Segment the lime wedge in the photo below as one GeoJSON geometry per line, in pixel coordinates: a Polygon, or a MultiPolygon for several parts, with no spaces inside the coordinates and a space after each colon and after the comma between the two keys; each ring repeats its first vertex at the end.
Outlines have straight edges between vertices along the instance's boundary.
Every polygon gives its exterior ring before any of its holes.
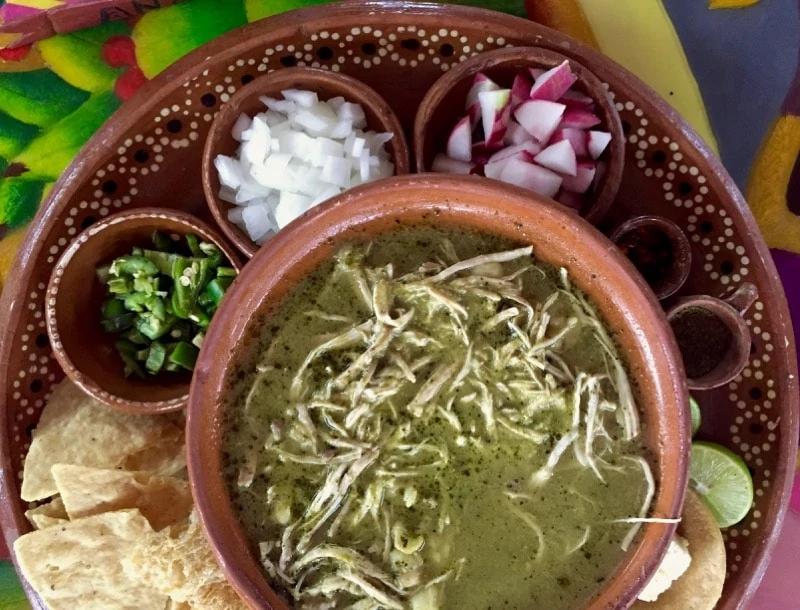
{"type": "Polygon", "coordinates": [[[699,429],[701,424],[701,413],[699,405],[695,399],[690,396],[690,402],[689,400],[690,408],[691,430],[691,436],[694,437],[699,429]]]}
{"type": "Polygon", "coordinates": [[[744,518],[752,506],[754,494],[752,479],[747,467],[741,458],[726,448],[713,443],[697,441],[693,443],[689,476],[691,489],[695,491],[713,514],[720,529],[734,525],[744,518]]]}

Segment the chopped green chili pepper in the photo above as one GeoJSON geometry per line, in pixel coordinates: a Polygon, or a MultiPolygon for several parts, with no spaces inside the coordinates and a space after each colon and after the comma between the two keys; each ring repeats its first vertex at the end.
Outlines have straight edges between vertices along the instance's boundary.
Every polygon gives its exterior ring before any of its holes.
{"type": "Polygon", "coordinates": [[[176,372],[193,368],[211,318],[237,273],[215,244],[202,241],[194,234],[186,235],[184,244],[164,233],[156,231],[150,236],[154,249],[134,247],[131,255],[120,257],[96,270],[97,278],[107,286],[109,296],[103,304],[101,324],[104,331],[119,335],[116,346],[124,365],[126,375],[154,375],[164,371],[176,372]]]}
{"type": "Polygon", "coordinates": [[[131,311],[139,313],[145,311],[145,303],[150,298],[148,294],[141,292],[133,292],[126,295],[125,296],[122,302],[125,308],[131,311]]]}
{"type": "Polygon", "coordinates": [[[110,273],[110,265],[104,265],[96,269],[96,274],[101,283],[106,284],[110,278],[111,274],[110,273]]]}
{"type": "Polygon", "coordinates": [[[189,319],[204,329],[208,327],[210,323],[210,316],[204,311],[199,307],[195,307],[189,315],[189,319]]]}
{"type": "Polygon", "coordinates": [[[170,238],[165,234],[159,231],[154,231],[151,237],[154,247],[158,250],[168,250],[171,244],[170,238]]]}
{"type": "Polygon", "coordinates": [[[234,278],[237,276],[237,272],[234,268],[230,267],[219,267],[217,270],[217,277],[221,278],[226,277],[234,278]]]}
{"type": "Polygon", "coordinates": [[[136,329],[145,336],[152,340],[158,339],[170,330],[172,324],[171,320],[159,320],[155,315],[150,312],[146,312],[139,315],[136,321],[136,329]]]}
{"type": "Polygon", "coordinates": [[[200,248],[200,244],[198,239],[196,235],[192,233],[188,233],[185,238],[188,246],[193,256],[198,257],[203,257],[203,252],[200,248]]]}
{"type": "Polygon", "coordinates": [[[155,340],[150,347],[149,353],[146,359],[145,364],[146,370],[152,374],[156,374],[161,371],[164,365],[166,357],[166,348],[162,344],[155,340]]]}
{"type": "Polygon", "coordinates": [[[125,305],[121,299],[113,298],[106,301],[103,306],[103,319],[112,319],[126,313],[125,305]]]}
{"type": "Polygon", "coordinates": [[[124,274],[131,275],[139,274],[154,275],[158,274],[158,268],[154,263],[142,255],[136,256],[125,256],[117,258],[112,264],[110,270],[113,275],[120,276],[124,274]]]}
{"type": "Polygon", "coordinates": [[[148,345],[151,341],[150,339],[141,333],[137,329],[133,328],[123,335],[124,338],[138,345],[148,345]]]}
{"type": "Polygon", "coordinates": [[[117,333],[129,329],[134,325],[136,318],[136,314],[132,312],[128,312],[111,318],[102,320],[101,324],[104,331],[111,333],[117,333]]]}
{"type": "Polygon", "coordinates": [[[228,287],[231,285],[232,281],[230,278],[222,278],[218,277],[207,284],[204,293],[208,294],[215,306],[219,306],[220,303],[228,287]]]}
{"type": "Polygon", "coordinates": [[[175,348],[169,356],[170,362],[177,364],[188,370],[193,370],[199,351],[194,345],[186,342],[180,342],[175,348]]]}
{"type": "Polygon", "coordinates": [[[113,294],[119,294],[123,295],[132,291],[133,283],[131,278],[119,277],[110,279],[107,284],[109,292],[113,294]]]}

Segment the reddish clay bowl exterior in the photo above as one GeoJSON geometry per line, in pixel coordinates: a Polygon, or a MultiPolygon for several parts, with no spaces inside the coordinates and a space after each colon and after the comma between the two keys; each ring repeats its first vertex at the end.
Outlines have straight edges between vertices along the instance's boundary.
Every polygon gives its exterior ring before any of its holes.
{"type": "MultiPolygon", "coordinates": [[[[680,516],[687,479],[689,440],[688,394],[683,379],[684,374],[676,343],[657,301],[633,267],[611,242],[578,216],[545,198],[534,198],[524,190],[481,178],[427,174],[392,178],[360,186],[309,211],[270,240],[248,264],[223,303],[201,351],[191,388],[187,427],[187,449],[190,483],[203,526],[228,580],[253,608],[286,608],[267,581],[235,515],[222,472],[222,440],[229,383],[247,367],[256,350],[260,329],[281,301],[309,271],[330,257],[344,241],[364,240],[406,222],[472,228],[533,244],[535,256],[568,269],[574,283],[588,294],[614,332],[629,368],[643,413],[644,440],[653,453],[658,490],[653,506],[654,516],[672,518],[680,516]]],[[[657,567],[676,525],[648,522],[630,552],[589,607],[593,609],[628,607],[657,567]]]]}
{"type": "Polygon", "coordinates": [[[691,269],[692,256],[690,243],[685,233],[673,222],[665,218],[657,216],[639,216],[627,220],[611,233],[610,238],[616,245],[629,233],[638,229],[652,229],[657,230],[667,237],[673,250],[673,263],[663,279],[651,287],[659,300],[663,300],[677,292],[687,280],[691,269]]]}
{"type": "Polygon", "coordinates": [[[751,334],[743,315],[758,298],[758,290],[752,283],[744,282],[741,286],[723,300],[706,295],[689,296],[677,300],[667,311],[667,319],[671,323],[683,312],[691,308],[700,308],[711,312],[726,325],[732,336],[731,345],[715,368],[699,378],[687,378],[687,387],[694,391],[710,390],[727,384],[737,377],[746,366],[750,356],[751,334]]]}
{"type": "Polygon", "coordinates": [[[203,240],[216,243],[237,270],[241,269],[239,256],[215,231],[192,215],[175,210],[151,208],[139,208],[125,211],[108,217],[84,230],[66,249],[54,267],[47,290],[45,314],[50,341],[54,355],[68,377],[90,395],[111,407],[128,412],[150,414],[176,411],[184,408],[188,400],[191,373],[164,373],[148,379],[126,378],[123,373],[124,365],[114,346],[116,335],[106,333],[100,328],[101,308],[106,296],[106,289],[96,278],[95,269],[119,256],[130,253],[132,247],[149,245],[153,230],[182,235],[194,233],[203,240]]]}
{"type": "Polygon", "coordinates": [[[481,71],[501,86],[510,88],[516,75],[527,68],[549,69],[569,60],[571,69],[578,78],[574,88],[595,100],[595,112],[603,122],[596,129],[605,129],[612,134],[611,143],[599,160],[607,164],[605,172],[587,196],[584,206],[578,213],[595,226],[602,220],[615,198],[620,187],[624,170],[625,138],[619,114],[604,85],[586,67],[572,59],[553,51],[536,47],[510,47],[479,54],[453,67],[437,80],[428,92],[419,107],[415,120],[413,135],[413,146],[417,171],[421,173],[429,171],[437,152],[443,152],[450,130],[465,113],[464,102],[474,76],[481,71]]]}
{"type": "Polygon", "coordinates": [[[257,78],[238,91],[222,108],[214,119],[205,144],[202,161],[202,179],[205,196],[210,210],[225,236],[250,259],[260,248],[243,230],[228,220],[228,212],[234,205],[219,199],[220,182],[213,160],[220,154],[232,156],[240,144],[230,135],[233,125],[242,113],[252,116],[267,110],[259,98],[263,96],[281,98],[281,91],[288,89],[298,89],[314,91],[323,102],[341,95],[348,101],[361,104],[366,114],[368,129],[380,132],[390,132],[395,135],[386,147],[395,166],[395,175],[407,174],[410,170],[409,151],[402,126],[387,102],[374,90],[355,78],[325,70],[299,67],[278,70],[257,78]]]}

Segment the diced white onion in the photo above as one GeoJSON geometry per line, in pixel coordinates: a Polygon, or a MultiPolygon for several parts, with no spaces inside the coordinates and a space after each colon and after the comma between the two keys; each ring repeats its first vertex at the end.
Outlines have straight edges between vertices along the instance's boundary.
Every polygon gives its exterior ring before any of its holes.
{"type": "Polygon", "coordinates": [[[393,175],[395,168],[385,147],[395,134],[366,131],[366,115],[360,104],[351,103],[340,97],[320,102],[316,93],[297,89],[282,91],[283,99],[260,97],[267,110],[252,116],[240,115],[232,128],[232,135],[241,145],[233,157],[218,155],[214,162],[221,183],[219,199],[236,205],[228,211],[228,220],[243,229],[257,244],[261,245],[279,230],[312,207],[358,184],[393,175]]]}

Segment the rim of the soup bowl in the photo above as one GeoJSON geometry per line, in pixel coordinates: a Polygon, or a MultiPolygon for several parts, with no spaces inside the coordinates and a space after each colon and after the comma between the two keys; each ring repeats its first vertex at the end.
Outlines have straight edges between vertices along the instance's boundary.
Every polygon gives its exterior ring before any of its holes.
{"type": "MultiPolygon", "coordinates": [[[[651,515],[672,520],[680,516],[686,487],[690,443],[688,397],[680,354],[662,309],[633,266],[610,241],[580,217],[545,198],[533,196],[527,191],[474,177],[425,174],[390,178],[358,187],[307,212],[276,235],[252,258],[223,302],[200,353],[191,387],[187,426],[187,452],[190,481],[200,520],[224,574],[242,597],[252,608],[287,608],[281,597],[272,589],[234,511],[223,475],[221,446],[224,426],[224,397],[230,376],[255,348],[254,330],[263,324],[271,308],[311,269],[328,258],[342,242],[389,230],[399,222],[475,227],[497,234],[532,240],[535,254],[568,267],[574,283],[587,294],[617,338],[639,396],[639,406],[647,423],[642,430],[647,445],[653,453],[657,488],[651,515]]],[[[673,523],[643,523],[641,531],[621,561],[586,607],[593,609],[628,607],[657,569],[677,526],[673,523]]]]}

